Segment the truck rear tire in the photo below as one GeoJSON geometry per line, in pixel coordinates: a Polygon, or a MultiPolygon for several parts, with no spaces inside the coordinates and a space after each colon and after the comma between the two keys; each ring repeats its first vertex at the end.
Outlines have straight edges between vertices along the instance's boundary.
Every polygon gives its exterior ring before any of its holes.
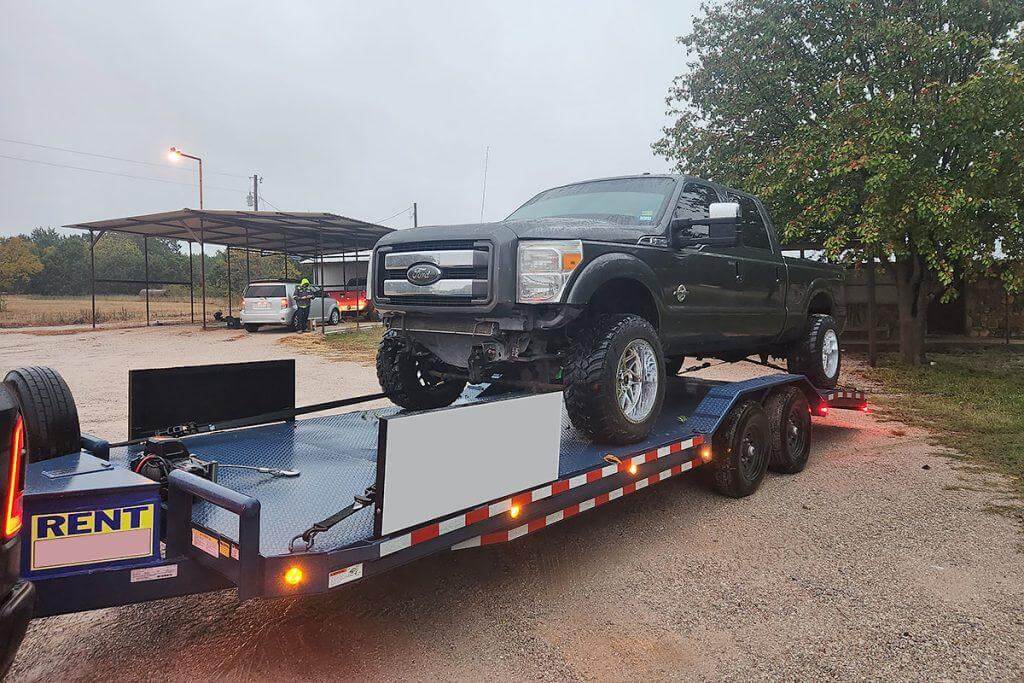
{"type": "Polygon", "coordinates": [[[660,414],[665,388],[664,361],[657,333],[648,321],[636,315],[601,315],[583,326],[574,336],[566,374],[567,385],[564,394],[568,416],[577,430],[594,442],[614,444],[629,444],[645,439],[660,414]]]}
{"type": "Polygon", "coordinates": [[[758,489],[766,474],[771,453],[770,444],[770,430],[768,420],[761,405],[755,401],[745,401],[734,407],[716,432],[713,441],[713,460],[707,467],[711,484],[721,494],[735,498],[747,497],[758,489]]]}
{"type": "Polygon", "coordinates": [[[790,373],[806,375],[814,386],[821,388],[833,388],[837,385],[841,367],[841,352],[839,347],[837,325],[830,315],[816,314],[809,316],[806,330],[801,338],[790,347],[787,356],[787,367],[790,373]]]}
{"type": "Polygon", "coordinates": [[[253,323],[245,323],[244,326],[245,331],[251,333],[255,333],[260,329],[261,325],[253,323]]]}
{"type": "Polygon", "coordinates": [[[465,381],[436,378],[424,370],[430,370],[430,361],[434,358],[427,353],[416,354],[412,348],[401,340],[393,337],[385,337],[380,344],[376,360],[376,371],[381,388],[391,401],[404,408],[412,410],[422,410],[438,408],[450,405],[460,396],[466,385],[465,381]]]}
{"type": "Polygon", "coordinates": [[[771,394],[766,402],[765,407],[771,433],[771,455],[768,468],[773,471],[788,474],[794,474],[803,470],[808,460],[811,442],[810,433],[811,422],[809,404],[802,390],[792,386],[786,386],[778,389],[771,394]]]}
{"type": "Polygon", "coordinates": [[[11,370],[6,376],[4,382],[13,392],[18,400],[25,428],[25,445],[28,462],[37,462],[81,451],[80,423],[74,399],[68,386],[59,373],[49,367],[33,366],[11,370]]]}

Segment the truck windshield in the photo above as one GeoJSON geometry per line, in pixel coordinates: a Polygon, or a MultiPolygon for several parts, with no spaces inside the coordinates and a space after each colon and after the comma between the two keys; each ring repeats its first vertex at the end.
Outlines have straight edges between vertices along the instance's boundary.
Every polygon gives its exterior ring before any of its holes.
{"type": "Polygon", "coordinates": [[[629,225],[647,225],[655,223],[659,220],[675,186],[675,180],[668,178],[644,177],[587,182],[556,188],[540,193],[509,216],[508,220],[557,217],[605,218],[629,225]]]}
{"type": "Polygon", "coordinates": [[[245,291],[244,298],[279,297],[286,297],[286,285],[270,285],[262,284],[260,285],[249,285],[245,291]]]}

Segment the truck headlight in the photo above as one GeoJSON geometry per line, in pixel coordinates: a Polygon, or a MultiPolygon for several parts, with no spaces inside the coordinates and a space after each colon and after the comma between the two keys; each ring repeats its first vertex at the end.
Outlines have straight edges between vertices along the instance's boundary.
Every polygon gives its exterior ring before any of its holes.
{"type": "Polygon", "coordinates": [[[518,247],[517,302],[529,304],[558,302],[572,273],[581,262],[583,257],[582,242],[578,240],[559,241],[553,240],[520,241],[518,247]]]}

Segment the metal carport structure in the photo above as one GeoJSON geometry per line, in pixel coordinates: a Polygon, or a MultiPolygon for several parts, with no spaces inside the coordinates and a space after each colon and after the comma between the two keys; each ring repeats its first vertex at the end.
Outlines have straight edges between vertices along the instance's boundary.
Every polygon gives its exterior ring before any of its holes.
{"type": "MultiPolygon", "coordinates": [[[[228,307],[231,316],[231,288],[230,263],[231,249],[244,250],[246,258],[246,282],[250,281],[250,256],[252,252],[285,255],[286,276],[289,255],[310,259],[322,267],[323,256],[369,249],[384,235],[391,232],[391,228],[331,213],[313,212],[204,210],[185,208],[175,211],[67,225],[63,227],[88,231],[90,246],[90,283],[92,303],[92,326],[96,328],[96,283],[144,284],[146,294],[146,321],[149,326],[149,285],[190,285],[190,297],[194,304],[194,273],[192,245],[197,243],[203,256],[207,244],[225,247],[228,272],[228,307]],[[144,279],[95,279],[95,246],[106,231],[143,236],[144,279]],[[149,277],[148,238],[177,240],[189,243],[190,282],[152,281],[149,277]]],[[[200,279],[203,328],[207,325],[205,259],[200,257],[200,279]]]]}

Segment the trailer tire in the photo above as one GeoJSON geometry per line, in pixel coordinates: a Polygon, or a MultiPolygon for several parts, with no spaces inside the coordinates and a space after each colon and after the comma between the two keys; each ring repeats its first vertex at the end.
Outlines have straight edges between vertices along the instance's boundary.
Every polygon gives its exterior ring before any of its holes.
{"type": "Polygon", "coordinates": [[[807,328],[802,336],[790,346],[787,353],[787,367],[790,373],[806,375],[815,387],[824,388],[833,388],[837,385],[841,367],[841,352],[838,342],[838,330],[835,320],[829,315],[816,314],[808,316],[807,328]]]}
{"type": "Polygon", "coordinates": [[[721,494],[735,498],[745,497],[755,492],[765,477],[770,457],[770,430],[767,417],[761,405],[755,401],[747,400],[734,407],[716,432],[713,441],[713,459],[708,468],[710,483],[721,494]]]}
{"type": "Polygon", "coordinates": [[[775,472],[787,474],[794,474],[803,470],[807,464],[811,443],[810,430],[811,424],[809,404],[803,391],[793,386],[784,386],[769,394],[765,407],[771,433],[771,455],[768,468],[775,472]]]}
{"type": "Polygon", "coordinates": [[[376,359],[376,371],[381,388],[391,401],[404,408],[412,410],[423,410],[444,407],[453,403],[461,394],[467,382],[450,379],[433,379],[423,376],[422,371],[429,354],[416,354],[412,348],[402,340],[395,337],[386,337],[381,340],[376,359]]]}
{"type": "MultiPolygon", "coordinates": [[[[614,444],[631,444],[646,438],[660,413],[665,391],[664,361],[657,333],[648,321],[639,316],[611,314],[597,317],[584,324],[574,335],[566,376],[567,383],[564,394],[567,413],[575,428],[593,442],[614,444]],[[620,408],[618,395],[620,364],[628,354],[654,364],[655,385],[653,395],[637,396],[637,415],[630,417],[620,408]]],[[[644,373],[651,368],[644,365],[644,373]]]]}
{"type": "Polygon", "coordinates": [[[245,323],[244,326],[245,331],[251,333],[255,333],[261,328],[261,324],[249,323],[245,323]]]}
{"type": "Polygon", "coordinates": [[[81,447],[80,424],[76,406],[69,387],[59,373],[49,367],[34,366],[13,369],[6,376],[4,382],[13,392],[18,400],[25,427],[25,445],[28,462],[37,462],[80,451],[81,447]]]}

